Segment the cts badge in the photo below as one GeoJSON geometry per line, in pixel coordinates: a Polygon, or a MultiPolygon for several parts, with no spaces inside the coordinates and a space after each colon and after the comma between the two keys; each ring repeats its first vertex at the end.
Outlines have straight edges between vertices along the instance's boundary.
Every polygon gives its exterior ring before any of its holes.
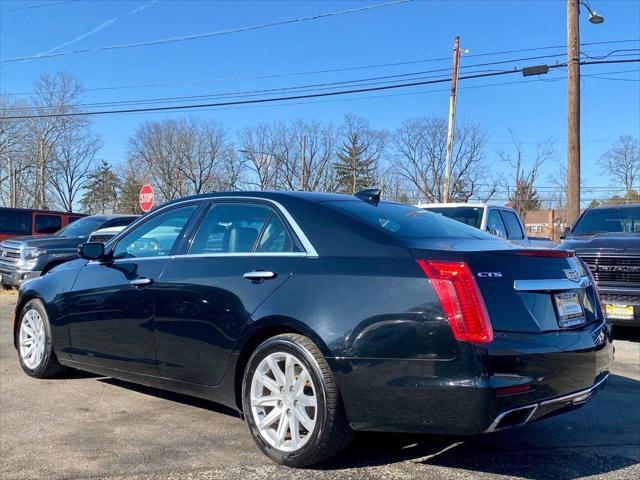
{"type": "Polygon", "coordinates": [[[500,272],[478,272],[477,275],[480,278],[502,278],[502,273],[500,272]]]}

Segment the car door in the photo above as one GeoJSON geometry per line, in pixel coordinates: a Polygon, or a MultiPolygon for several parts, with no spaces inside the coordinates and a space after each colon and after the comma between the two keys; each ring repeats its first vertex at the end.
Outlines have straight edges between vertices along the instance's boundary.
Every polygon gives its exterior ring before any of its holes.
{"type": "Polygon", "coordinates": [[[153,316],[155,307],[156,285],[167,263],[170,254],[174,253],[188,227],[189,220],[200,205],[192,203],[163,210],[147,219],[114,245],[107,260],[90,262],[80,270],[71,293],[67,297],[71,349],[72,358],[77,361],[99,366],[148,374],[157,374],[153,316]]]}
{"type": "Polygon", "coordinates": [[[217,385],[224,375],[232,349],[239,335],[260,303],[287,280],[306,254],[280,212],[268,203],[232,200],[212,202],[194,235],[182,255],[176,256],[169,261],[159,283],[156,314],[156,340],[159,371],[162,376],[182,381],[206,385],[217,385]]]}
{"type": "Polygon", "coordinates": [[[507,230],[508,239],[513,242],[524,245],[529,245],[528,239],[525,235],[523,230],[519,219],[513,211],[507,210],[501,210],[500,212],[506,226],[507,230]]]}
{"type": "Polygon", "coordinates": [[[487,220],[487,225],[486,229],[488,233],[490,233],[495,236],[506,239],[507,237],[507,231],[499,211],[497,209],[493,208],[489,210],[487,220]]]}

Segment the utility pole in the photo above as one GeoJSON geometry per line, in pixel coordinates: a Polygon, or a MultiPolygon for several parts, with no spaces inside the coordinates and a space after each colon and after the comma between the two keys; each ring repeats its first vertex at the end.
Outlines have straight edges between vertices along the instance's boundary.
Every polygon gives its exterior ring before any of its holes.
{"type": "Polygon", "coordinates": [[[451,165],[455,120],[456,101],[457,95],[458,69],[460,53],[459,46],[459,36],[456,36],[454,41],[453,60],[453,65],[451,85],[450,104],[449,109],[448,130],[445,174],[444,197],[444,203],[449,202],[450,187],[451,165]]]}
{"type": "Polygon", "coordinates": [[[567,177],[567,221],[570,226],[578,217],[580,210],[580,50],[579,27],[579,0],[567,0],[567,42],[568,98],[567,177]]]}
{"type": "Polygon", "coordinates": [[[300,183],[302,191],[306,191],[306,135],[303,134],[301,140],[301,166],[300,183]]]}

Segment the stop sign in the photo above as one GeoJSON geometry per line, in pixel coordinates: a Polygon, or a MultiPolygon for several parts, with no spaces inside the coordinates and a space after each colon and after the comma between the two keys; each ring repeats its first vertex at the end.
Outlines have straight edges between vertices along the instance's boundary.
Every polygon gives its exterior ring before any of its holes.
{"type": "Polygon", "coordinates": [[[143,212],[148,212],[153,207],[154,201],[154,192],[151,185],[146,184],[142,186],[142,187],[139,193],[139,205],[143,212]]]}

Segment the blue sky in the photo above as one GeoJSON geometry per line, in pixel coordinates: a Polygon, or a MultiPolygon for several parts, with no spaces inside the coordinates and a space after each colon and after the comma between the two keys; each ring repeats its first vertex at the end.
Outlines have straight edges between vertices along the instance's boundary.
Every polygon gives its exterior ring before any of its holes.
{"type": "MultiPolygon", "coordinates": [[[[380,9],[211,38],[154,46],[99,52],[0,64],[0,88],[1,92],[28,92],[37,75],[66,70],[76,75],[86,88],[155,83],[210,81],[198,84],[92,91],[86,92],[85,102],[209,94],[338,81],[449,67],[450,60],[354,71],[264,79],[214,81],[210,80],[450,57],[454,35],[460,35],[462,47],[470,52],[461,58],[461,66],[563,52],[563,48],[475,58],[477,54],[566,44],[564,0],[441,1],[423,0],[380,9]]],[[[0,57],[7,58],[39,54],[77,39],[56,51],[64,51],[144,41],[261,24],[380,3],[385,0],[349,1],[202,1],[141,0],[121,1],[83,0],[37,8],[26,8],[59,0],[26,1],[2,0],[0,4],[0,57]]],[[[528,145],[555,137],[559,161],[564,161],[566,153],[566,82],[564,69],[554,69],[548,76],[524,79],[518,74],[460,82],[457,119],[478,121],[489,133],[488,156],[495,171],[504,171],[505,166],[497,161],[494,151],[508,149],[510,127],[528,145]]],[[[448,85],[439,84],[386,92],[276,105],[211,109],[191,113],[197,116],[214,118],[227,125],[232,137],[240,127],[273,120],[314,119],[337,124],[348,111],[368,118],[374,128],[394,129],[406,118],[424,115],[448,115],[448,85]]],[[[595,162],[620,134],[640,135],[640,63],[582,67],[582,73],[596,76],[582,79],[582,135],[583,173],[587,186],[610,186],[609,180],[600,172],[595,162]]],[[[591,25],[583,9],[580,21],[582,42],[640,39],[640,2],[633,0],[612,1],[591,0],[591,6],[606,17],[603,25],[591,25]]],[[[94,124],[105,143],[101,156],[114,164],[126,158],[126,141],[141,121],[187,115],[179,112],[95,117],[94,124]]],[[[640,49],[640,41],[629,43],[585,46],[582,51],[594,56],[608,54],[612,49],[640,49]]],[[[506,68],[557,61],[553,58],[506,63],[506,68]]],[[[538,183],[543,186],[557,165],[548,163],[538,183]]]]}

